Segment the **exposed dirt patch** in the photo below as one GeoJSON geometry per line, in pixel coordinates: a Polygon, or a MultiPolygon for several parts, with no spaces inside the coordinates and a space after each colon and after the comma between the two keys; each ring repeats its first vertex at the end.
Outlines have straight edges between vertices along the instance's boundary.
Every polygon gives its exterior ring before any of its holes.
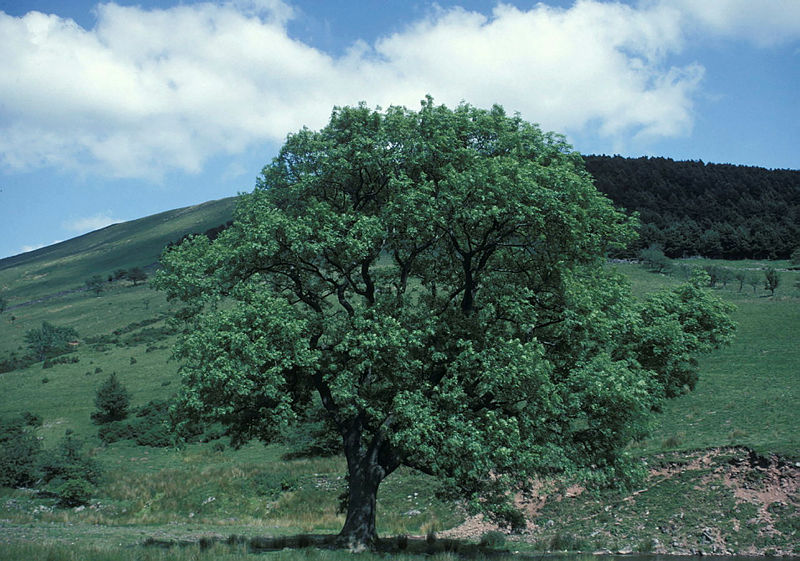
{"type": "MultiPolygon", "coordinates": [[[[777,457],[763,457],[745,448],[734,447],[708,450],[657,457],[644,486],[621,497],[617,494],[588,498],[581,487],[536,483],[529,498],[518,496],[515,503],[526,515],[528,528],[515,538],[545,547],[556,536],[583,536],[575,543],[583,543],[591,549],[606,538],[612,551],[638,549],[655,553],[705,554],[797,555],[800,551],[800,466],[777,457]],[[672,505],[653,504],[655,495],[680,483],[685,493],[672,505]],[[553,517],[553,508],[548,509],[550,520],[540,516],[546,505],[552,506],[557,502],[562,504],[557,511],[562,515],[553,517]],[[692,508],[714,512],[692,512],[692,508]]],[[[445,538],[479,539],[487,531],[503,531],[497,525],[478,516],[468,518],[462,525],[439,534],[445,538]]]]}

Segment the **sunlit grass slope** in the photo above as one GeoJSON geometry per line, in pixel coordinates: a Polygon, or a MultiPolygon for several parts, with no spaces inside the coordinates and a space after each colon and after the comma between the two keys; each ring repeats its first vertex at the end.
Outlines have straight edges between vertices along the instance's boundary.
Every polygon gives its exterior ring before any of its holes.
{"type": "Polygon", "coordinates": [[[64,242],[12,257],[0,260],[0,295],[6,298],[11,306],[57,292],[81,287],[87,279],[96,274],[106,276],[119,268],[145,267],[155,263],[164,247],[187,233],[200,233],[231,220],[236,198],[232,197],[174,210],[131,221],[113,225],[64,242]]]}
{"type": "MultiPolygon", "coordinates": [[[[717,287],[712,292],[737,306],[733,318],[738,325],[734,343],[700,359],[700,379],[694,391],[666,403],[663,413],[656,417],[656,430],[650,439],[633,447],[640,453],[653,453],[670,450],[686,450],[734,445],[746,446],[764,454],[775,453],[800,460],[800,370],[800,290],[795,285],[800,278],[800,271],[780,270],[781,282],[773,297],[759,285],[755,290],[746,284],[740,292],[737,282],[729,282],[725,288],[717,287]]],[[[637,265],[620,265],[620,270],[630,278],[635,292],[641,294],[679,282],[680,274],[669,277],[646,272],[637,265]]],[[[786,262],[723,261],[688,260],[683,265],[700,266],[711,263],[737,269],[746,269],[757,276],[765,266],[786,267],[786,262]]]]}

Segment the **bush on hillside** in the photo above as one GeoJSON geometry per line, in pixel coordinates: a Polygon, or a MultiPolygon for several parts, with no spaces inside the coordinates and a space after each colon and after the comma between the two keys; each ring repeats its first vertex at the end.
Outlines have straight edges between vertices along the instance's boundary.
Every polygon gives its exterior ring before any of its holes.
{"type": "Polygon", "coordinates": [[[61,364],[75,364],[81,361],[80,360],[79,356],[74,355],[72,356],[63,356],[56,358],[52,359],[48,359],[43,362],[42,367],[44,369],[52,368],[53,366],[61,364]]]}
{"type": "Polygon", "coordinates": [[[83,442],[71,436],[66,436],[54,450],[42,455],[39,464],[38,469],[45,484],[45,491],[55,497],[60,505],[69,507],[82,505],[88,503],[95,486],[99,481],[101,476],[100,465],[83,451],[83,442]]]}
{"type": "Polygon", "coordinates": [[[121,440],[134,439],[134,433],[130,423],[122,421],[115,421],[102,425],[98,430],[98,436],[103,443],[110,444],[121,440]]]}
{"type": "Polygon", "coordinates": [[[128,421],[116,421],[104,424],[98,431],[98,436],[104,443],[109,444],[117,441],[130,439],[135,441],[138,446],[167,447],[173,445],[176,440],[176,435],[173,429],[170,414],[171,400],[153,400],[137,410],[135,419],[128,421]]]}
{"type": "Polygon", "coordinates": [[[31,427],[41,424],[41,420],[38,416],[28,413],[16,417],[0,420],[0,487],[19,487],[32,485],[36,479],[37,459],[41,450],[41,445],[31,427]]]}
{"type": "Polygon", "coordinates": [[[68,507],[75,507],[88,504],[94,491],[94,487],[87,481],[83,479],[68,479],[53,489],[53,494],[57,497],[59,506],[68,507]]]}
{"type": "Polygon", "coordinates": [[[0,373],[12,372],[12,371],[25,368],[29,366],[35,362],[34,358],[29,356],[22,356],[13,351],[4,358],[0,358],[0,373]]]}
{"type": "Polygon", "coordinates": [[[800,247],[798,247],[791,253],[790,260],[791,265],[795,266],[800,266],[800,247]]]}
{"type": "Polygon", "coordinates": [[[54,450],[44,454],[39,464],[39,468],[43,480],[47,483],[61,483],[70,479],[83,479],[95,485],[99,480],[101,473],[100,465],[83,451],[84,441],[69,435],[63,438],[54,450]]]}
{"type": "Polygon", "coordinates": [[[141,446],[164,447],[171,446],[175,441],[170,415],[170,400],[154,400],[137,410],[136,419],[132,423],[132,430],[136,443],[141,446]]]}
{"type": "Polygon", "coordinates": [[[655,244],[654,243],[647,248],[640,251],[639,258],[643,265],[647,267],[650,271],[660,273],[668,273],[672,266],[671,260],[664,255],[663,248],[655,244]]]}
{"type": "Polygon", "coordinates": [[[506,541],[506,536],[502,532],[496,531],[487,531],[482,535],[480,540],[479,545],[485,547],[501,547],[505,545],[506,541]]]}

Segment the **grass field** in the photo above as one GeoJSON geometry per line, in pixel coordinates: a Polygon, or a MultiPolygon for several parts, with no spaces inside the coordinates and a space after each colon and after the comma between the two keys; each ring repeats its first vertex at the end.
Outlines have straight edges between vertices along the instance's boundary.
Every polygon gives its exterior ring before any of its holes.
{"type": "MultiPolygon", "coordinates": [[[[14,544],[0,546],[0,559],[238,559],[241,552],[218,550],[215,555],[193,550],[105,550],[102,545],[111,540],[129,547],[152,535],[178,539],[201,535],[288,535],[307,532],[328,533],[340,530],[344,517],[337,512],[338,497],[344,487],[342,458],[321,458],[285,461],[282,447],[253,444],[234,451],[223,440],[176,449],[140,447],[129,441],[103,446],[90,419],[98,386],[113,371],[132,394],[134,407],[172,394],[178,387],[177,363],[170,361],[172,337],[160,331],[173,310],[160,293],[122,281],[109,284],[100,296],[77,291],[0,313],[0,357],[24,348],[24,333],[45,321],[79,331],[78,362],[45,368],[41,363],[0,375],[0,418],[29,411],[44,418],[39,434],[49,449],[69,430],[84,439],[106,472],[90,508],[79,510],[53,508],[53,501],[28,490],[0,489],[0,536],[14,534],[14,544]],[[33,538],[47,536],[59,543],[42,547],[24,543],[26,532],[33,538]],[[72,541],[80,541],[80,555],[64,546],[72,541]],[[106,335],[108,343],[86,342],[106,335]]],[[[740,293],[736,281],[713,292],[736,305],[737,336],[733,344],[702,359],[700,381],[694,391],[669,402],[655,421],[652,437],[631,446],[632,453],[654,459],[659,454],[738,445],[766,454],[776,453],[794,461],[800,460],[800,309],[799,271],[781,270],[781,284],[775,294],[745,285],[740,293]]],[[[423,535],[455,526],[464,519],[460,508],[434,499],[434,482],[412,471],[399,471],[380,486],[378,524],[381,535],[423,535]]],[[[12,306],[81,284],[83,276],[102,267],[137,265],[136,257],[153,253],[144,240],[124,264],[120,256],[87,258],[46,252],[37,260],[0,261],[0,280],[12,306]],[[41,274],[45,280],[27,284],[41,274]]],[[[635,294],[640,296],[681,282],[682,272],[667,276],[650,273],[635,264],[611,264],[630,279],[635,294]]],[[[747,262],[715,263],[755,271],[767,265],[785,269],[786,263],[747,262]]],[[[211,209],[203,224],[215,225],[222,216],[211,209]]],[[[339,554],[315,551],[310,558],[333,559],[339,554]]],[[[687,482],[675,481],[673,493],[686,493],[687,482]]],[[[709,260],[685,261],[686,267],[707,265],[709,260]]]]}
{"type": "Polygon", "coordinates": [[[227,198],[186,208],[178,209],[115,225],[60,243],[16,256],[0,260],[0,296],[4,296],[12,307],[21,303],[62,291],[82,287],[86,279],[94,275],[106,276],[121,268],[146,267],[156,263],[164,247],[187,233],[200,233],[231,220],[235,198],[227,198]]]}
{"type": "MultiPolygon", "coordinates": [[[[656,418],[657,428],[650,439],[636,446],[637,453],[649,454],[674,450],[688,450],[718,446],[739,445],[746,446],[765,454],[776,453],[800,460],[800,373],[800,290],[795,285],[800,278],[800,271],[780,271],[781,283],[774,296],[759,286],[755,292],[747,284],[740,293],[736,282],[729,283],[727,287],[714,289],[714,293],[737,306],[732,318],[737,322],[736,338],[732,344],[701,359],[700,379],[694,391],[668,402],[663,413],[656,418]]],[[[678,282],[679,275],[668,277],[645,272],[638,266],[628,265],[620,267],[632,281],[635,291],[642,293],[678,282]]],[[[785,262],[725,262],[702,260],[702,264],[710,263],[756,271],[766,266],[785,267],[785,262]]]]}

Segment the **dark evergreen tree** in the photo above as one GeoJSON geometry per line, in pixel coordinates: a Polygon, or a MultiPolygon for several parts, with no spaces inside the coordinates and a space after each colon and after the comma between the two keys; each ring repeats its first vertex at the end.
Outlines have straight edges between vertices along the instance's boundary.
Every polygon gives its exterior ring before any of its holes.
{"type": "Polygon", "coordinates": [[[112,373],[106,381],[98,388],[95,400],[97,411],[91,414],[92,420],[97,424],[104,424],[123,420],[128,416],[130,403],[130,395],[125,387],[121,384],[117,378],[116,373],[112,373]]]}
{"type": "Polygon", "coordinates": [[[617,206],[638,214],[642,223],[639,241],[629,248],[630,256],[654,243],[661,244],[668,258],[698,255],[730,259],[753,258],[788,258],[800,238],[800,170],[769,170],[761,168],[689,161],[679,162],[663,158],[646,158],[630,159],[617,156],[590,156],[585,158],[587,170],[593,175],[598,189],[608,195],[617,206]]]}

